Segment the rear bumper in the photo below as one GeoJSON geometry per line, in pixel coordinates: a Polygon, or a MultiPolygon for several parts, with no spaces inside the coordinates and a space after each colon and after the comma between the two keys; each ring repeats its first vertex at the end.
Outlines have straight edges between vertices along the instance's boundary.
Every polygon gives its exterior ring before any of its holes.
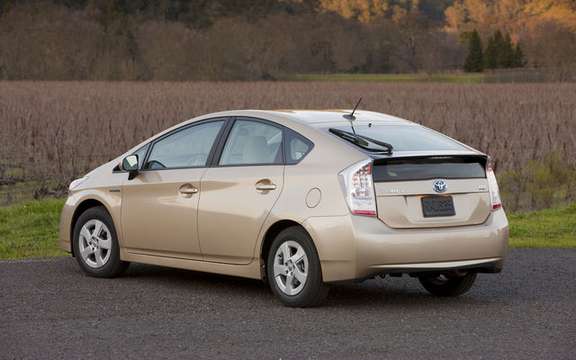
{"type": "Polygon", "coordinates": [[[495,258],[481,259],[455,261],[433,262],[429,263],[401,264],[397,264],[377,265],[370,268],[378,273],[384,274],[389,273],[416,273],[433,272],[449,270],[467,270],[472,269],[478,272],[489,273],[497,273],[502,270],[503,258],[499,257],[495,258]]]}
{"type": "Polygon", "coordinates": [[[502,209],[491,214],[487,221],[481,225],[422,229],[392,229],[379,220],[374,218],[347,215],[339,217],[309,218],[304,224],[314,240],[321,260],[324,281],[331,282],[366,278],[377,274],[402,272],[411,273],[452,269],[471,269],[481,272],[500,272],[507,251],[508,237],[508,222],[502,209]]]}

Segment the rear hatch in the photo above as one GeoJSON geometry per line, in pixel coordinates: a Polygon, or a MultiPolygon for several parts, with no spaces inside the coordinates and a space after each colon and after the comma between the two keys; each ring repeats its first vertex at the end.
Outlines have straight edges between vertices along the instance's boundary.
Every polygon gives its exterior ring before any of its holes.
{"type": "Polygon", "coordinates": [[[491,212],[491,200],[486,172],[487,156],[447,136],[414,123],[376,122],[367,121],[360,116],[352,124],[330,127],[329,132],[359,149],[374,159],[372,173],[376,196],[376,210],[378,218],[392,228],[432,228],[481,224],[486,221],[491,212]]]}
{"type": "Polygon", "coordinates": [[[431,228],[480,224],[486,221],[491,211],[491,204],[485,168],[488,158],[484,155],[465,155],[422,156],[399,156],[374,159],[373,178],[377,200],[377,208],[378,218],[392,228],[431,228]]]}

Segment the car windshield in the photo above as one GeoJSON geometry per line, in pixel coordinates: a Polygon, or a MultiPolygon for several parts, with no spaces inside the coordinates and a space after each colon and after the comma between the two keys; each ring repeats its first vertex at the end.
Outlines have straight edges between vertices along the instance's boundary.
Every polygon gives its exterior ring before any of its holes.
{"type": "MultiPolygon", "coordinates": [[[[374,125],[370,126],[364,125],[356,125],[354,128],[357,134],[363,136],[392,145],[394,152],[399,151],[424,151],[447,150],[469,150],[454,140],[439,133],[421,126],[413,125],[374,125]]],[[[333,127],[333,129],[350,132],[351,128],[347,126],[333,127]]]]}

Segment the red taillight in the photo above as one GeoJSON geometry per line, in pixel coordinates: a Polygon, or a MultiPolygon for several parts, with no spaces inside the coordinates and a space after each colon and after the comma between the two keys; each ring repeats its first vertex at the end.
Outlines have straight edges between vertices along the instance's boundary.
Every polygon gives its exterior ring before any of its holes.
{"type": "Polygon", "coordinates": [[[352,214],[357,215],[376,217],[376,204],[373,181],[372,178],[372,160],[366,160],[359,163],[357,163],[342,171],[340,174],[343,180],[346,200],[352,214]]]}
{"type": "Polygon", "coordinates": [[[502,208],[501,199],[499,193],[499,189],[495,174],[493,168],[493,163],[489,160],[486,167],[486,174],[487,178],[490,197],[491,205],[491,209],[494,211],[502,208]]]}

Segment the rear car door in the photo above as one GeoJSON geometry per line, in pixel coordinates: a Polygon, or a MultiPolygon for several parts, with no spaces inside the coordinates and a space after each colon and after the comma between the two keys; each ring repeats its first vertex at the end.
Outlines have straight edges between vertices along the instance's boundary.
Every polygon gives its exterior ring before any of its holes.
{"type": "Polygon", "coordinates": [[[271,122],[250,118],[237,118],[231,126],[226,141],[220,144],[221,154],[212,167],[207,170],[202,179],[198,218],[200,243],[205,260],[233,264],[246,264],[251,261],[258,236],[264,222],[279,196],[283,185],[284,164],[283,157],[283,128],[271,122]]]}
{"type": "Polygon", "coordinates": [[[138,176],[131,180],[126,180],[123,186],[123,195],[122,218],[124,234],[124,246],[130,252],[151,255],[180,257],[198,259],[202,257],[199,244],[197,228],[197,212],[200,193],[200,181],[206,170],[211,154],[214,154],[215,145],[225,123],[225,119],[214,119],[189,125],[165,135],[152,143],[138,176]]]}

